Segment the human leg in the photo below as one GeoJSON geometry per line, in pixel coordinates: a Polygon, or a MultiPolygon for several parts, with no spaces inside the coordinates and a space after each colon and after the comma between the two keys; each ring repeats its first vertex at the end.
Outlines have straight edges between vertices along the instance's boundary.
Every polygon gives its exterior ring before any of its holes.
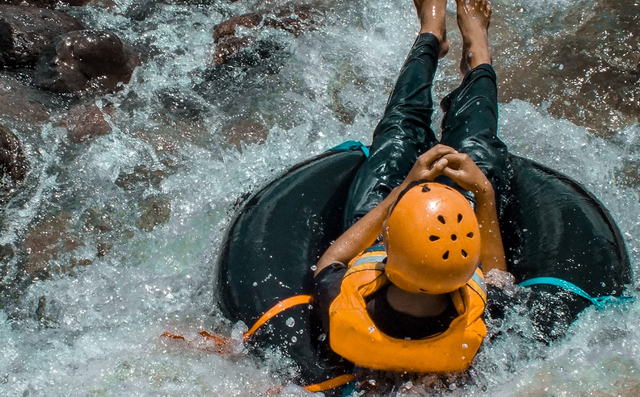
{"type": "Polygon", "coordinates": [[[430,125],[433,111],[431,89],[439,57],[444,56],[448,49],[445,24],[446,0],[414,0],[421,25],[420,34],[416,40],[402,68],[394,89],[390,96],[383,116],[375,130],[369,157],[360,169],[351,186],[345,212],[345,229],[372,209],[386,197],[392,189],[401,183],[419,156],[437,142],[435,135],[430,125]]]}
{"type": "Polygon", "coordinates": [[[467,153],[487,177],[494,187],[498,207],[507,187],[507,146],[497,137],[498,121],[497,86],[496,75],[491,65],[491,57],[488,45],[487,36],[491,9],[485,0],[473,0],[467,5],[465,0],[456,0],[458,8],[457,17],[463,40],[463,52],[461,62],[461,71],[465,74],[462,84],[440,102],[444,115],[442,123],[442,143],[462,152],[467,153]]]}

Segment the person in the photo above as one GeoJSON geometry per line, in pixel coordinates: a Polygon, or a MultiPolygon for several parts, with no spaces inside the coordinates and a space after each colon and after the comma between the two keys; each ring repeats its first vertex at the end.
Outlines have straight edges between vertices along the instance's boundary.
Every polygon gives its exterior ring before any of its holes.
{"type": "Polygon", "coordinates": [[[438,141],[431,127],[433,108],[431,89],[439,58],[447,54],[449,46],[446,36],[446,0],[414,0],[420,23],[420,32],[403,66],[382,118],[374,132],[370,156],[359,170],[351,186],[345,210],[345,224],[349,227],[326,251],[318,261],[314,275],[314,295],[332,351],[354,364],[375,370],[421,372],[442,372],[464,370],[470,365],[486,334],[483,316],[487,298],[482,272],[507,269],[498,221],[501,198],[507,188],[506,146],[497,136],[498,107],[496,78],[488,43],[488,30],[492,9],[486,0],[457,0],[457,21],[463,41],[460,69],[464,77],[460,86],[443,99],[442,138],[438,141]]]}

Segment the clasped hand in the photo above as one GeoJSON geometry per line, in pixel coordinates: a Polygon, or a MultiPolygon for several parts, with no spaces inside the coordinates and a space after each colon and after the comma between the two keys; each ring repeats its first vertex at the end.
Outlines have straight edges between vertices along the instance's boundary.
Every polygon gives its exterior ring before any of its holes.
{"type": "Polygon", "coordinates": [[[420,156],[405,179],[404,184],[407,185],[413,181],[425,179],[429,181],[434,181],[439,175],[444,175],[450,178],[464,189],[473,192],[475,195],[493,193],[492,186],[484,174],[467,154],[458,152],[449,146],[438,144],[420,156]]]}

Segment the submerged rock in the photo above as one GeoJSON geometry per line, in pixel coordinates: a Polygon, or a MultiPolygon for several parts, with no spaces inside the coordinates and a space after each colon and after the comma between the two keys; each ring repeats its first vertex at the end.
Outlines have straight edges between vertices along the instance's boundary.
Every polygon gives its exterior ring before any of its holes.
{"type": "Polygon", "coordinates": [[[22,147],[18,138],[11,130],[0,124],[0,180],[3,187],[17,183],[22,182],[25,178],[27,172],[28,166],[22,147]]]}
{"type": "Polygon", "coordinates": [[[296,36],[311,28],[316,23],[320,14],[319,9],[319,4],[305,4],[301,5],[287,4],[277,8],[245,14],[231,18],[213,27],[213,38],[217,46],[213,56],[213,63],[217,65],[226,63],[230,56],[245,48],[255,41],[257,34],[238,37],[237,28],[244,28],[252,30],[257,30],[263,28],[273,28],[286,31],[296,36]]]}
{"type": "Polygon", "coordinates": [[[621,0],[611,0],[597,5],[574,18],[575,30],[559,36],[554,36],[543,41],[538,48],[525,56],[515,64],[499,65],[496,70],[501,78],[501,102],[519,99],[538,105],[547,105],[547,111],[552,115],[586,127],[600,135],[611,136],[624,127],[640,120],[640,52],[631,50],[640,46],[640,4],[621,0]]]}
{"type": "Polygon", "coordinates": [[[121,172],[115,182],[115,184],[121,188],[129,192],[138,191],[142,192],[148,189],[159,189],[161,182],[169,175],[164,170],[153,170],[141,165],[137,165],[134,169],[132,173],[121,172]]]}
{"type": "MultiPolygon", "coordinates": [[[[57,260],[61,254],[70,252],[84,245],[80,236],[70,231],[72,219],[72,215],[67,212],[63,211],[59,213],[47,216],[28,231],[25,235],[23,241],[24,250],[26,258],[22,265],[27,274],[33,277],[47,278],[54,274],[64,273],[69,269],[64,269],[56,264],[50,262],[57,260]]],[[[74,267],[72,262],[71,267],[74,267]]]]}
{"type": "Polygon", "coordinates": [[[4,115],[7,119],[24,121],[31,124],[40,124],[48,121],[50,116],[48,111],[43,104],[33,99],[36,95],[37,90],[26,87],[16,80],[8,76],[0,76],[0,117],[4,115]]]}
{"type": "Polygon", "coordinates": [[[53,8],[61,4],[71,6],[83,6],[89,4],[93,0],[3,0],[3,2],[7,4],[22,5],[26,5],[38,7],[49,8],[53,8]]]}
{"type": "Polygon", "coordinates": [[[136,222],[136,226],[141,230],[148,232],[154,230],[156,226],[167,223],[170,219],[171,209],[171,205],[169,201],[155,196],[153,196],[146,199],[141,203],[141,207],[144,212],[138,219],[136,222]]]}
{"type": "Polygon", "coordinates": [[[111,134],[112,130],[111,127],[104,117],[103,111],[94,105],[86,106],[80,105],[70,109],[68,115],[60,122],[60,126],[68,130],[68,139],[73,143],[80,143],[95,137],[111,134]]]}
{"type": "Polygon", "coordinates": [[[197,97],[193,96],[186,92],[174,89],[163,89],[158,92],[157,96],[163,107],[166,112],[175,118],[181,119],[185,118],[188,119],[201,120],[206,115],[208,111],[205,106],[201,103],[197,97]]]}
{"type": "Polygon", "coordinates": [[[245,142],[245,144],[260,144],[264,143],[268,135],[269,130],[263,123],[253,118],[239,118],[226,123],[222,128],[222,133],[226,141],[241,150],[241,142],[245,142]]]}
{"type": "Polygon", "coordinates": [[[59,11],[32,7],[1,4],[0,9],[0,68],[7,67],[34,66],[43,48],[59,35],[73,31],[85,29],[84,25],[79,21],[71,16],[59,11]]]}
{"type": "Polygon", "coordinates": [[[35,77],[36,83],[40,88],[59,93],[71,93],[78,94],[84,92],[101,93],[114,92],[122,89],[123,85],[128,83],[135,68],[139,63],[137,57],[129,51],[115,33],[105,31],[83,30],[60,35],[44,48],[36,65],[35,77]]]}

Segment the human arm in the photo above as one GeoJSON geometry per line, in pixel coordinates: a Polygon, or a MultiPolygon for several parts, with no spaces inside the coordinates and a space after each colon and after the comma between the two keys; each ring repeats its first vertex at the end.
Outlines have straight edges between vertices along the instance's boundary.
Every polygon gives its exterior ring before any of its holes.
{"type": "Polygon", "coordinates": [[[498,220],[494,189],[487,178],[469,156],[463,152],[443,155],[443,162],[447,162],[442,174],[454,180],[460,187],[474,193],[476,200],[476,216],[480,227],[481,243],[481,254],[480,258],[485,274],[494,269],[507,272],[505,255],[498,220]]]}
{"type": "Polygon", "coordinates": [[[345,265],[365,249],[373,244],[382,231],[382,224],[387,217],[390,208],[397,200],[400,193],[412,182],[420,180],[433,181],[437,176],[441,175],[447,162],[438,160],[446,154],[456,154],[455,150],[447,146],[437,145],[419,157],[402,184],[392,190],[390,194],[379,204],[339,237],[327,250],[317,263],[314,276],[318,275],[324,268],[336,263],[345,265]]]}

